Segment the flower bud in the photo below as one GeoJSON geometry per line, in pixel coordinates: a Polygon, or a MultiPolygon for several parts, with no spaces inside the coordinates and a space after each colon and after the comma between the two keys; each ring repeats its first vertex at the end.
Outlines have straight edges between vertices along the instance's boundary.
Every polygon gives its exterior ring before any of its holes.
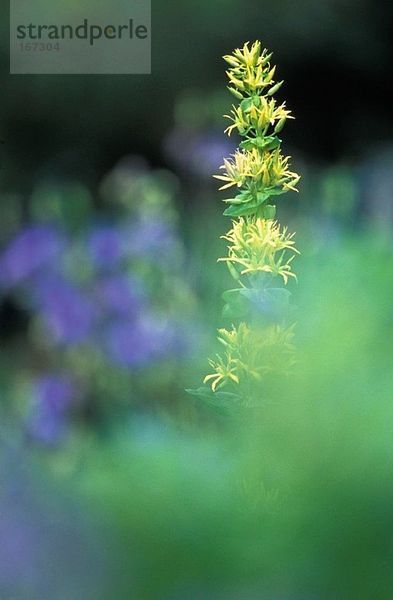
{"type": "Polygon", "coordinates": [[[234,67],[238,67],[239,63],[238,59],[230,55],[226,55],[222,57],[230,66],[234,67]]]}
{"type": "Polygon", "coordinates": [[[270,83],[273,79],[276,70],[276,66],[274,66],[269,72],[266,78],[265,79],[265,83],[270,83]]]}
{"type": "Polygon", "coordinates": [[[227,74],[232,84],[237,88],[243,91],[244,91],[245,87],[243,82],[235,77],[232,73],[228,72],[227,73],[227,74]]]}
{"type": "Polygon", "coordinates": [[[286,122],[287,118],[288,117],[284,116],[278,122],[273,132],[277,134],[281,132],[286,122]]]}
{"type": "Polygon", "coordinates": [[[273,55],[273,53],[268,53],[263,59],[261,63],[261,66],[267,66],[265,65],[269,62],[273,55]]]}
{"type": "Polygon", "coordinates": [[[268,96],[272,96],[273,95],[280,89],[284,82],[285,81],[281,81],[273,86],[267,93],[268,96]]]}
{"type": "Polygon", "coordinates": [[[227,88],[237,99],[242,100],[243,100],[243,95],[239,92],[241,91],[236,90],[236,89],[229,86],[227,88]]]}

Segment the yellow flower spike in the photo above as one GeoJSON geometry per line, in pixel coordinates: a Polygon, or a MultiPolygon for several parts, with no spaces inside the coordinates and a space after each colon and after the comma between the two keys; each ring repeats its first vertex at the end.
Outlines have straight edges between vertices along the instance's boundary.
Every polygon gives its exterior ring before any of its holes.
{"type": "Polygon", "coordinates": [[[301,176],[290,170],[290,157],[283,154],[278,136],[288,120],[294,118],[284,102],[279,105],[274,96],[284,83],[276,80],[276,66],[271,64],[272,55],[257,41],[251,44],[247,42],[223,58],[229,67],[226,73],[230,83],[228,89],[239,102],[226,117],[231,122],[225,130],[229,137],[235,130],[243,138],[239,149],[230,157],[224,160],[219,174],[214,176],[222,183],[220,189],[237,188],[235,196],[225,200],[228,206],[224,214],[233,217],[231,230],[223,238],[228,242],[228,255],[218,261],[226,263],[239,288],[225,293],[225,316],[238,320],[238,324],[218,331],[218,339],[223,348],[223,354],[208,362],[213,370],[203,380],[219,398],[221,389],[228,386],[242,399],[252,391],[254,385],[262,383],[264,378],[276,374],[288,374],[294,363],[293,327],[284,326],[283,321],[270,323],[263,317],[250,326],[247,322],[255,302],[278,303],[278,310],[287,297],[283,286],[296,277],[292,267],[294,258],[299,253],[295,246],[294,235],[275,220],[275,207],[272,202],[275,197],[287,191],[295,191],[301,176]]]}

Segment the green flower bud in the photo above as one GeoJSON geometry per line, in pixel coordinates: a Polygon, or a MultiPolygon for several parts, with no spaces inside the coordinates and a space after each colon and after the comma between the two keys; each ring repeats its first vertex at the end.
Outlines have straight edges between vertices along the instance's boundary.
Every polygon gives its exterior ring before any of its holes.
{"type": "Polygon", "coordinates": [[[273,55],[273,53],[268,53],[264,58],[261,63],[262,66],[266,66],[268,62],[269,62],[273,55]]]}
{"type": "Polygon", "coordinates": [[[242,100],[243,100],[243,96],[240,91],[239,91],[234,88],[228,86],[227,88],[237,99],[242,100]]]}
{"type": "Polygon", "coordinates": [[[227,263],[228,269],[233,278],[237,281],[240,280],[240,276],[238,272],[231,262],[228,261],[227,263]]]}
{"type": "Polygon", "coordinates": [[[235,68],[238,67],[239,63],[239,62],[237,59],[230,55],[227,55],[222,58],[229,64],[229,65],[235,68]]]}
{"type": "Polygon", "coordinates": [[[274,132],[275,133],[277,134],[280,133],[285,125],[287,118],[286,116],[281,118],[275,127],[274,132]]]}
{"type": "Polygon", "coordinates": [[[281,81],[273,86],[267,93],[268,96],[272,96],[273,95],[280,89],[284,82],[285,81],[281,81]]]}

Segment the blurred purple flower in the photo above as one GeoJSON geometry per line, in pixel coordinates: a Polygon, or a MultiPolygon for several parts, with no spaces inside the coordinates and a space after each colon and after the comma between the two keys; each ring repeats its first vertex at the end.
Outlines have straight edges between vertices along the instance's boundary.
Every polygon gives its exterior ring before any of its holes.
{"type": "Polygon", "coordinates": [[[2,542],[0,546],[0,588],[4,593],[8,586],[12,588],[17,581],[29,582],[33,581],[36,575],[32,558],[33,553],[37,543],[37,534],[32,525],[23,521],[20,514],[12,514],[9,506],[2,503],[1,507],[0,524],[0,535],[2,542]]]}
{"type": "Polygon", "coordinates": [[[216,172],[223,162],[223,158],[235,152],[236,146],[231,140],[224,136],[221,131],[202,131],[196,133],[181,129],[175,129],[169,135],[165,144],[165,149],[169,157],[178,165],[185,170],[192,171],[195,175],[205,178],[211,178],[212,173],[216,172]]]}
{"type": "Polygon", "coordinates": [[[190,154],[190,158],[194,171],[204,177],[211,177],[211,174],[217,171],[222,164],[224,158],[235,151],[235,145],[220,133],[210,132],[208,133],[202,133],[195,138],[190,154]]]}
{"type": "Polygon", "coordinates": [[[152,254],[158,259],[166,256],[173,251],[176,245],[176,241],[170,224],[150,217],[149,218],[141,219],[131,224],[128,230],[127,240],[126,244],[127,250],[130,254],[143,256],[147,254],[152,254]]]}
{"type": "Polygon", "coordinates": [[[123,253],[123,242],[121,233],[115,226],[109,225],[101,225],[91,231],[87,241],[89,254],[92,260],[97,267],[112,268],[116,266],[122,257],[123,253]]]}
{"type": "Polygon", "coordinates": [[[103,539],[97,526],[86,513],[85,507],[62,493],[57,482],[49,475],[49,471],[32,462],[25,450],[19,449],[11,453],[1,448],[0,465],[1,486],[0,493],[0,597],[4,599],[35,600],[66,598],[98,598],[107,579],[108,553],[102,551],[103,539]],[[63,575],[73,573],[72,581],[63,575]]]}
{"type": "Polygon", "coordinates": [[[52,444],[58,442],[63,436],[66,430],[66,418],[67,412],[74,398],[75,391],[72,385],[68,380],[58,376],[53,375],[49,375],[40,378],[33,384],[33,401],[28,426],[28,432],[33,438],[43,443],[52,444]]]}
{"type": "Polygon", "coordinates": [[[112,312],[119,315],[128,315],[130,318],[136,316],[142,308],[142,294],[141,285],[135,278],[131,278],[121,275],[113,275],[98,282],[96,288],[96,295],[101,304],[108,312],[112,312]]]}
{"type": "Polygon", "coordinates": [[[36,300],[38,304],[39,311],[44,321],[53,337],[55,342],[60,343],[73,345],[84,341],[92,331],[96,321],[97,315],[97,310],[90,298],[72,284],[58,277],[50,277],[37,282],[35,293],[36,300]]]}
{"type": "Polygon", "coordinates": [[[27,228],[22,231],[13,239],[5,250],[0,258],[0,264],[1,282],[5,285],[15,285],[33,274],[38,270],[43,268],[47,268],[50,263],[56,263],[59,259],[63,251],[65,242],[63,238],[56,229],[48,226],[40,225],[36,225],[27,228]]]}
{"type": "Polygon", "coordinates": [[[171,344],[173,337],[173,330],[167,322],[162,322],[156,319],[145,318],[137,322],[125,322],[119,321],[111,325],[106,335],[105,343],[108,354],[113,363],[123,367],[129,367],[134,366],[141,367],[161,357],[170,350],[171,344]]]}

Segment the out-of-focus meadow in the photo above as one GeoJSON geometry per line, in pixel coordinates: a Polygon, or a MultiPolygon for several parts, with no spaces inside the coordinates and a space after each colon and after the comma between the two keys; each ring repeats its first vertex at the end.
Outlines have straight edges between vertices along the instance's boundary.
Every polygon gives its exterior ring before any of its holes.
{"type": "Polygon", "coordinates": [[[393,445],[392,441],[393,409],[393,131],[390,98],[386,90],[392,57],[390,8],[367,0],[249,2],[153,2],[152,76],[11,76],[7,74],[7,15],[2,22],[0,149],[0,599],[37,600],[130,598],[138,600],[289,600],[390,599],[393,595],[393,445]],[[296,233],[298,281],[289,284],[296,307],[296,365],[290,377],[278,377],[258,407],[210,405],[184,391],[199,386],[209,367],[206,359],[217,351],[216,328],[224,325],[221,295],[230,282],[228,271],[215,261],[226,249],[222,236],[229,227],[213,175],[238,142],[225,136],[222,115],[231,106],[221,56],[248,40],[260,39],[272,50],[285,84],[280,93],[297,118],[285,128],[285,146],[302,178],[299,195],[291,193],[279,198],[278,219],[296,233]]]}

